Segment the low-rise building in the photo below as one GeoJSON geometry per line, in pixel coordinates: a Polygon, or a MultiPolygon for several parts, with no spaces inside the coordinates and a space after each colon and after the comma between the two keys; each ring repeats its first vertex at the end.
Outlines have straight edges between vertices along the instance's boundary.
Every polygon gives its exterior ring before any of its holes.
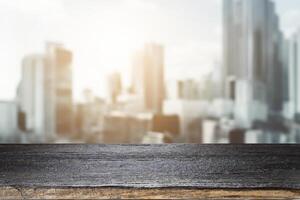
{"type": "Polygon", "coordinates": [[[12,101],[0,101],[0,143],[5,143],[9,142],[16,143],[19,137],[20,137],[18,127],[18,112],[17,103],[16,103],[12,101]]]}

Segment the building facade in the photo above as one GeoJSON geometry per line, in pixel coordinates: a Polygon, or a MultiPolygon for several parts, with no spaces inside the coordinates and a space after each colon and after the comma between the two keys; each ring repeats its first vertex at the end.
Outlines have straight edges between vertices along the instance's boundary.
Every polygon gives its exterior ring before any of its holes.
{"type": "Polygon", "coordinates": [[[0,143],[15,143],[17,142],[19,130],[18,129],[18,114],[17,103],[13,101],[9,102],[10,101],[0,101],[0,143]]]}
{"type": "Polygon", "coordinates": [[[48,44],[46,50],[46,54],[42,55],[33,55],[27,56],[23,59],[22,68],[22,75],[17,98],[18,99],[20,112],[24,113],[25,117],[25,126],[26,132],[34,133],[37,136],[44,137],[45,141],[50,141],[58,135],[70,135],[72,132],[72,126],[73,116],[72,109],[73,105],[72,100],[72,73],[71,69],[72,55],[68,50],[64,49],[62,45],[52,44],[48,44]]]}
{"type": "Polygon", "coordinates": [[[35,133],[36,137],[41,136],[45,136],[47,131],[46,127],[47,127],[49,121],[46,117],[46,110],[45,97],[46,92],[45,87],[45,55],[31,55],[27,56],[23,59],[22,66],[22,76],[19,88],[19,92],[18,97],[20,113],[21,112],[25,114],[25,128],[24,126],[26,132],[35,133]]]}
{"type": "Polygon", "coordinates": [[[119,96],[121,95],[122,91],[122,83],[121,74],[117,72],[113,72],[115,73],[110,74],[108,78],[108,88],[109,102],[112,104],[116,104],[119,96]]]}
{"type": "Polygon", "coordinates": [[[289,93],[288,104],[288,108],[287,115],[289,119],[293,120],[297,118],[297,116],[300,112],[300,81],[299,77],[300,73],[300,33],[299,31],[294,34],[293,34],[288,43],[289,51],[289,55],[288,76],[289,93]]]}
{"type": "Polygon", "coordinates": [[[231,99],[235,104],[235,110],[234,117],[242,127],[251,127],[254,122],[259,121],[266,121],[281,112],[283,99],[281,90],[282,78],[282,73],[281,50],[282,34],[279,28],[279,20],[275,10],[274,3],[268,0],[224,0],[223,11],[223,27],[224,31],[223,46],[224,76],[223,74],[224,95],[227,99],[231,99]]]}
{"type": "Polygon", "coordinates": [[[152,44],[146,44],[143,49],[135,53],[133,57],[132,80],[132,88],[134,93],[138,95],[143,104],[144,110],[159,114],[162,112],[163,101],[165,96],[164,75],[164,50],[161,45],[150,43],[152,44]]]}
{"type": "Polygon", "coordinates": [[[177,93],[178,99],[189,100],[195,100],[200,99],[200,92],[199,85],[200,85],[198,82],[191,79],[187,80],[183,80],[177,81],[177,93]]]}
{"type": "Polygon", "coordinates": [[[46,102],[47,108],[46,113],[51,120],[52,124],[48,128],[52,132],[64,136],[69,136],[72,132],[73,111],[72,90],[72,53],[68,50],[64,48],[62,44],[48,43],[46,50],[46,92],[47,90],[46,97],[47,95],[46,102]]]}

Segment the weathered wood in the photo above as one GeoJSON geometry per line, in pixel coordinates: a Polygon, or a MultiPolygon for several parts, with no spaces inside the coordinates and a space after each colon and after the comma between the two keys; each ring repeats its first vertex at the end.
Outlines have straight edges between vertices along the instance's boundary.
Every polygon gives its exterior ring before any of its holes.
{"type": "Polygon", "coordinates": [[[242,200],[246,199],[251,200],[259,200],[274,199],[278,200],[282,199],[286,200],[291,199],[300,199],[300,191],[292,190],[229,190],[207,189],[178,189],[173,188],[157,189],[140,189],[118,188],[19,188],[5,187],[0,189],[0,199],[11,199],[15,200],[22,199],[89,199],[235,199],[242,200]]]}
{"type": "Polygon", "coordinates": [[[182,188],[235,189],[300,189],[300,145],[294,145],[193,145],[186,145],[181,145],[0,145],[0,187],[10,187],[21,188],[32,187],[37,188],[48,187],[52,188],[71,187],[103,187],[162,188],[182,188]]]}

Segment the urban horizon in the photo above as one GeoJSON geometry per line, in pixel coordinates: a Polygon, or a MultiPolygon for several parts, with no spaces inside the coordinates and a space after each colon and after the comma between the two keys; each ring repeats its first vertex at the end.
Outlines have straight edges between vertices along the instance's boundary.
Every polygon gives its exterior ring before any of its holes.
{"type": "Polygon", "coordinates": [[[0,101],[0,143],[176,143],[300,143],[300,80],[299,76],[300,23],[295,22],[300,18],[300,4],[293,0],[215,0],[210,2],[194,0],[185,3],[181,0],[170,1],[148,0],[81,1],[55,0],[43,0],[39,3],[35,0],[29,0],[26,4],[18,0],[1,2],[10,17],[4,20],[3,26],[12,25],[5,33],[8,39],[7,43],[11,43],[11,38],[16,37],[11,47],[16,47],[17,51],[1,51],[4,56],[3,66],[18,65],[20,76],[16,82],[17,72],[8,68],[3,81],[8,86],[0,86],[1,95],[14,94],[13,98],[7,101],[0,101]],[[199,13],[199,9],[211,10],[210,14],[199,13]],[[20,30],[17,34],[11,34],[10,30],[20,30]],[[10,77],[13,72],[15,77],[10,77]]]}

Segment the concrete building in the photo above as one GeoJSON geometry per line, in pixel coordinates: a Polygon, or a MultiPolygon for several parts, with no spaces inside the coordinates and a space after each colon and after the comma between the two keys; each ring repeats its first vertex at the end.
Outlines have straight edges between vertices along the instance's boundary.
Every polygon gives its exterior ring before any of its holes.
{"type": "Polygon", "coordinates": [[[25,115],[25,131],[33,134],[37,137],[42,137],[46,136],[47,130],[46,128],[50,120],[46,116],[46,106],[45,102],[46,98],[45,79],[45,55],[31,55],[24,58],[22,64],[22,76],[19,88],[19,95],[18,99],[20,112],[23,112],[25,115]]]}
{"type": "Polygon", "coordinates": [[[282,113],[285,119],[291,119],[289,108],[290,104],[290,71],[289,73],[290,67],[290,42],[288,39],[284,39],[283,42],[282,54],[283,68],[283,109],[282,113]]]}
{"type": "Polygon", "coordinates": [[[223,13],[223,26],[224,32],[223,37],[223,48],[224,74],[223,78],[224,92],[225,97],[235,102],[235,118],[240,125],[246,128],[251,127],[255,121],[265,121],[276,116],[281,112],[282,102],[282,75],[281,49],[282,35],[279,29],[279,21],[275,9],[274,3],[268,0],[224,0],[223,13]]]}
{"type": "Polygon", "coordinates": [[[164,114],[167,115],[175,115],[179,117],[180,125],[180,134],[179,141],[175,141],[178,142],[199,143],[201,142],[202,134],[201,135],[202,129],[202,119],[208,116],[208,115],[210,111],[211,104],[209,102],[194,100],[166,100],[164,103],[164,114]]]}
{"type": "Polygon", "coordinates": [[[272,132],[257,130],[250,130],[245,133],[245,143],[248,144],[286,144],[291,143],[290,140],[290,135],[285,133],[277,132],[272,132]]]}
{"type": "Polygon", "coordinates": [[[175,115],[154,115],[152,121],[152,131],[158,133],[166,133],[173,137],[173,138],[177,137],[180,133],[180,121],[179,116],[175,115]]]}
{"type": "Polygon", "coordinates": [[[172,140],[172,136],[169,135],[169,134],[157,132],[149,132],[143,137],[142,144],[163,144],[170,143],[174,142],[172,140]]]}
{"type": "Polygon", "coordinates": [[[18,135],[19,131],[18,130],[18,114],[17,103],[15,102],[4,101],[0,101],[0,143],[17,143],[18,135]]]}
{"type": "Polygon", "coordinates": [[[187,100],[196,100],[200,98],[200,93],[199,84],[197,81],[190,79],[188,80],[181,80],[177,82],[178,86],[177,87],[178,99],[187,100]]]}
{"type": "Polygon", "coordinates": [[[85,90],[84,93],[85,97],[85,101],[82,103],[77,104],[74,109],[75,122],[74,123],[74,133],[78,139],[90,143],[88,142],[97,143],[102,142],[101,139],[101,135],[103,127],[103,120],[104,116],[108,110],[108,107],[104,100],[100,98],[93,95],[92,91],[88,90],[85,90]]]}
{"type": "Polygon", "coordinates": [[[117,72],[110,74],[108,78],[108,88],[109,98],[109,102],[116,105],[118,97],[121,95],[122,91],[122,83],[121,74],[117,72]]]}
{"type": "Polygon", "coordinates": [[[219,143],[219,132],[217,131],[218,121],[214,120],[211,120],[207,119],[202,122],[202,141],[200,141],[204,144],[214,144],[219,143]]]}
{"type": "Polygon", "coordinates": [[[289,55],[288,76],[288,81],[289,95],[288,102],[287,115],[288,119],[293,120],[295,120],[300,112],[300,77],[299,79],[300,73],[300,31],[298,31],[290,38],[289,43],[289,55]]]}
{"type": "Polygon", "coordinates": [[[103,143],[116,144],[124,143],[129,144],[136,144],[141,143],[145,134],[151,131],[152,121],[152,114],[148,113],[142,113],[133,115],[123,112],[112,112],[104,116],[104,120],[103,124],[104,126],[102,135],[103,143]]]}
{"type": "Polygon", "coordinates": [[[147,111],[159,114],[162,112],[163,101],[165,96],[164,75],[164,50],[162,46],[154,43],[150,43],[145,45],[143,49],[135,53],[133,58],[132,79],[132,86],[133,92],[139,96],[141,102],[143,102],[143,106],[146,112],[147,111]]]}
{"type": "Polygon", "coordinates": [[[46,80],[46,106],[47,104],[46,114],[49,119],[51,119],[51,124],[46,128],[51,132],[57,134],[61,136],[69,136],[72,132],[73,111],[72,90],[72,53],[68,50],[64,48],[62,44],[48,43],[46,50],[46,80]]]}
{"type": "Polygon", "coordinates": [[[58,135],[62,135],[69,136],[72,131],[72,73],[71,68],[72,56],[71,52],[63,48],[63,46],[58,44],[48,44],[46,50],[46,54],[42,55],[33,55],[27,56],[23,59],[22,68],[22,76],[18,91],[17,99],[19,103],[20,111],[25,114],[25,127],[26,131],[34,134],[38,137],[42,137],[47,141],[51,141],[58,135]]]}

